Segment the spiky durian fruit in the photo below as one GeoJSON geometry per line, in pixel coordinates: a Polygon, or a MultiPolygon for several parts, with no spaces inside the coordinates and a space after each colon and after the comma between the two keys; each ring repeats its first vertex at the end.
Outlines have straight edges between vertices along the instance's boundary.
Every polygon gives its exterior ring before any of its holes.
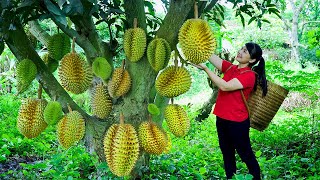
{"type": "Polygon", "coordinates": [[[79,141],[84,137],[85,131],[85,121],[81,114],[76,111],[72,111],[67,114],[58,122],[57,127],[57,134],[59,142],[61,146],[67,149],[79,141]]]}
{"type": "Polygon", "coordinates": [[[21,134],[28,138],[32,138],[36,137],[47,127],[47,123],[44,121],[44,117],[43,113],[45,108],[47,104],[47,101],[43,99],[29,99],[29,98],[23,100],[19,110],[17,123],[17,127],[21,134]]]}
{"type": "Polygon", "coordinates": [[[108,84],[108,91],[111,97],[113,98],[117,98],[125,94],[130,90],[131,86],[131,78],[129,72],[121,67],[115,69],[112,75],[112,77],[108,84]]]}
{"type": "Polygon", "coordinates": [[[29,59],[25,59],[18,63],[16,70],[17,86],[18,93],[20,93],[24,92],[28,88],[31,83],[35,78],[37,73],[37,68],[35,64],[29,59]]]}
{"type": "Polygon", "coordinates": [[[4,50],[4,43],[1,39],[0,42],[0,56],[4,50]]]}
{"type": "Polygon", "coordinates": [[[49,38],[48,45],[48,50],[49,56],[56,60],[56,61],[60,61],[67,53],[70,53],[71,49],[71,44],[70,39],[66,34],[62,33],[57,33],[59,34],[55,34],[49,38]]]}
{"type": "Polygon", "coordinates": [[[178,137],[182,137],[186,135],[188,132],[190,128],[190,121],[187,115],[187,114],[183,108],[177,104],[169,104],[165,109],[164,115],[168,126],[170,131],[176,136],[178,137]]]}
{"type": "MultiPolygon", "coordinates": [[[[118,176],[124,176],[129,175],[134,167],[139,155],[139,143],[138,139],[137,134],[133,126],[129,124],[124,124],[122,119],[119,124],[113,124],[108,130],[105,136],[104,141],[104,150],[107,162],[111,172],[118,176]]],[[[123,115],[119,117],[123,119],[123,115]]]]}
{"type": "Polygon", "coordinates": [[[97,57],[92,64],[92,70],[94,74],[98,77],[99,77],[103,80],[104,80],[108,79],[111,75],[112,71],[112,68],[108,61],[105,58],[101,57],[97,57]]]}
{"type": "Polygon", "coordinates": [[[184,55],[186,59],[195,64],[197,64],[205,62],[214,52],[216,48],[216,41],[210,28],[209,24],[205,21],[201,19],[189,19],[184,23],[180,29],[178,38],[184,55]]]}
{"type": "Polygon", "coordinates": [[[163,96],[170,98],[178,96],[186,92],[190,89],[191,85],[191,76],[187,69],[183,67],[181,67],[169,66],[161,72],[161,73],[158,77],[155,83],[155,86],[158,93],[163,96]]]}
{"type": "Polygon", "coordinates": [[[57,101],[50,101],[47,105],[44,110],[44,121],[49,125],[53,125],[57,124],[58,121],[62,118],[63,114],[62,108],[61,104],[57,101]]]}
{"type": "Polygon", "coordinates": [[[139,61],[144,54],[146,46],[146,35],[144,30],[140,28],[131,28],[126,31],[124,35],[124,51],[126,55],[131,62],[135,62],[139,61]]]}
{"type": "Polygon", "coordinates": [[[83,57],[75,52],[71,52],[63,57],[60,63],[60,66],[58,70],[59,76],[61,83],[62,86],[67,90],[75,94],[80,94],[87,90],[89,87],[91,83],[93,76],[91,69],[85,61],[83,57]]]}
{"type": "Polygon", "coordinates": [[[160,38],[156,38],[150,42],[147,49],[147,57],[150,64],[153,69],[157,72],[166,67],[169,61],[171,53],[171,49],[169,43],[164,39],[160,38]]]}
{"type": "Polygon", "coordinates": [[[47,53],[43,55],[42,58],[42,59],[47,66],[50,72],[52,73],[58,68],[59,64],[59,62],[54,59],[51,57],[50,57],[48,53],[47,53]]]}
{"type": "Polygon", "coordinates": [[[101,84],[98,84],[94,89],[91,96],[91,105],[93,113],[93,114],[99,118],[103,119],[107,117],[110,113],[112,109],[112,102],[110,97],[107,91],[105,86],[101,84]]]}
{"type": "Polygon", "coordinates": [[[166,148],[168,143],[166,135],[156,124],[151,121],[145,121],[147,122],[142,122],[139,127],[138,134],[140,142],[145,151],[151,154],[155,154],[158,155],[162,153],[166,148]]]}

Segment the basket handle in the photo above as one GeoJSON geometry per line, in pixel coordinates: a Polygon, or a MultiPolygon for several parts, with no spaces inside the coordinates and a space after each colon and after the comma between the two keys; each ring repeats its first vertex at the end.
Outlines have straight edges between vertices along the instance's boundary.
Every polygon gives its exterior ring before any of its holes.
{"type": "Polygon", "coordinates": [[[243,90],[240,90],[242,98],[245,104],[248,111],[249,117],[251,117],[251,113],[247,102],[244,95],[243,90]]]}

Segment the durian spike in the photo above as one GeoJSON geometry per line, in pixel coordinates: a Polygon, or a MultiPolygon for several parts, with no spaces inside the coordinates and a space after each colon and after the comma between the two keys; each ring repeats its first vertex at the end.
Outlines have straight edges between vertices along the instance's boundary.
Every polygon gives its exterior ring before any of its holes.
{"type": "Polygon", "coordinates": [[[69,104],[67,104],[68,109],[69,113],[73,111],[72,110],[69,104]]]}
{"type": "Polygon", "coordinates": [[[38,99],[41,99],[42,97],[42,86],[43,85],[39,84],[38,91],[38,99]]]}
{"type": "Polygon", "coordinates": [[[73,37],[72,46],[72,53],[75,53],[75,41],[76,37],[73,37]]]}
{"type": "Polygon", "coordinates": [[[133,27],[136,28],[137,28],[137,18],[134,18],[133,27]]]}
{"type": "Polygon", "coordinates": [[[197,19],[198,19],[198,8],[197,1],[195,1],[194,6],[194,18],[197,19]]]}
{"type": "Polygon", "coordinates": [[[124,124],[124,115],[121,111],[120,116],[120,124],[124,124]]]}

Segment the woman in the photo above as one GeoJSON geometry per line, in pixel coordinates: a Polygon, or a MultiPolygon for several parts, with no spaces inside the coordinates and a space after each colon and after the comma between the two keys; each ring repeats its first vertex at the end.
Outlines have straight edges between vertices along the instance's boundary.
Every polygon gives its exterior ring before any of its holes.
{"type": "Polygon", "coordinates": [[[247,100],[250,93],[256,88],[257,84],[261,85],[265,96],[267,92],[267,85],[265,75],[265,64],[261,49],[259,45],[251,42],[246,44],[239,51],[235,59],[240,63],[238,65],[234,65],[227,61],[223,60],[216,55],[212,55],[208,60],[225,75],[221,78],[209,70],[207,66],[203,64],[195,65],[197,67],[205,71],[213,82],[218,86],[219,90],[215,107],[213,112],[216,116],[217,120],[216,123],[219,140],[219,144],[223,155],[224,163],[227,179],[231,179],[236,172],[235,149],[244,163],[245,162],[249,170],[249,173],[254,176],[254,180],[260,180],[260,167],[252,150],[250,142],[249,133],[250,124],[248,111],[241,95],[241,89],[243,92],[247,100]]]}

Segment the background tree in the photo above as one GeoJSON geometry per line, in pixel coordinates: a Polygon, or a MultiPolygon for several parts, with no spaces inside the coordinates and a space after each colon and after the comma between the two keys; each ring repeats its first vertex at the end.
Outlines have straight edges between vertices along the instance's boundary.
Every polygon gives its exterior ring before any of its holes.
{"type": "MultiPolygon", "coordinates": [[[[87,60],[90,66],[96,57],[105,57],[113,67],[117,67],[123,59],[118,60],[115,57],[123,50],[118,40],[121,39],[125,30],[133,26],[133,19],[137,18],[138,22],[138,26],[146,31],[148,35],[148,42],[155,36],[166,39],[169,43],[172,49],[175,49],[178,42],[177,36],[180,28],[186,19],[193,18],[193,0],[175,1],[166,2],[167,13],[162,21],[156,18],[152,12],[154,12],[151,2],[140,0],[127,0],[123,1],[117,0],[106,0],[102,1],[92,0],[62,0],[58,1],[50,0],[19,0],[13,1],[8,0],[1,1],[0,8],[1,14],[0,23],[1,25],[0,30],[1,42],[6,44],[19,61],[28,58],[32,60],[37,67],[38,72],[36,78],[50,98],[60,101],[64,111],[68,113],[67,104],[74,110],[80,112],[85,119],[86,128],[85,133],[85,139],[87,150],[96,153],[103,162],[105,159],[103,148],[103,139],[106,131],[113,123],[118,122],[120,112],[124,113],[125,119],[136,127],[143,121],[148,119],[148,114],[147,107],[149,103],[154,103],[159,107],[162,113],[168,102],[168,98],[162,97],[154,91],[154,85],[157,75],[150,66],[145,55],[140,61],[136,63],[126,62],[126,68],[129,72],[132,78],[132,87],[128,94],[115,100],[114,98],[113,110],[110,116],[106,120],[102,120],[90,115],[78,106],[71,97],[63,88],[42,60],[39,55],[37,50],[28,38],[25,28],[27,24],[30,26],[30,32],[46,47],[50,36],[47,31],[40,26],[39,22],[45,19],[51,20],[60,30],[71,38],[75,38],[75,42],[82,49],[87,60]],[[106,41],[103,32],[97,31],[96,26],[101,23],[106,23],[110,39],[106,41]],[[145,7],[149,7],[149,12],[145,12],[145,7]]],[[[237,16],[239,16],[244,24],[244,20],[243,15],[246,14],[252,17],[249,22],[256,21],[260,27],[263,20],[263,15],[267,13],[273,13],[278,14],[278,12],[270,0],[266,0],[262,2],[255,1],[251,4],[230,0],[229,2],[233,3],[237,16]]],[[[222,6],[218,6],[217,1],[203,2],[202,0],[199,4],[199,14],[204,13],[219,14],[223,20],[223,10],[222,6]]],[[[137,177],[139,168],[146,161],[143,161],[145,153],[143,151],[135,169],[132,173],[132,177],[137,177]]],[[[210,17],[219,24],[223,24],[214,16],[210,17]]],[[[161,125],[163,115],[157,117],[161,125]]],[[[97,84],[99,79],[95,78],[92,85],[97,84]]]]}

